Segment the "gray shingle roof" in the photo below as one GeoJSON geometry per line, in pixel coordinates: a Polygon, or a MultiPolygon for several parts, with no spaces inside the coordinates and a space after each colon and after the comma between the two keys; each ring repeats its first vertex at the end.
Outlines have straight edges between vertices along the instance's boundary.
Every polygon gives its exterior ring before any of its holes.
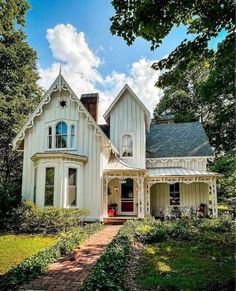
{"type": "Polygon", "coordinates": [[[149,158],[176,157],[205,156],[215,156],[209,142],[208,138],[201,123],[197,122],[190,122],[188,123],[160,124],[151,125],[149,133],[147,133],[146,142],[146,157],[149,158]]]}

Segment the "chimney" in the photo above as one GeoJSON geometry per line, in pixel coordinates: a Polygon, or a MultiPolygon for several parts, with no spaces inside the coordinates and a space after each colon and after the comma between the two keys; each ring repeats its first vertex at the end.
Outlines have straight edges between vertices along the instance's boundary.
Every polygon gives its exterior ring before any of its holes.
{"type": "Polygon", "coordinates": [[[155,123],[156,124],[170,124],[174,123],[174,115],[173,115],[167,110],[165,111],[159,115],[155,123]]]}
{"type": "Polygon", "coordinates": [[[91,93],[87,94],[82,94],[80,100],[87,110],[89,112],[96,122],[98,122],[98,110],[99,94],[97,93],[91,93]]]}

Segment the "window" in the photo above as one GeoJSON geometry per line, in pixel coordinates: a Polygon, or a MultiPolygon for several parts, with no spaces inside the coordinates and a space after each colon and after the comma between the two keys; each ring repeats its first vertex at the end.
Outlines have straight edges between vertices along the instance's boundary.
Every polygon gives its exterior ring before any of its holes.
{"type": "Polygon", "coordinates": [[[45,186],[45,206],[53,206],[54,198],[54,168],[46,168],[45,186]]]}
{"type": "Polygon", "coordinates": [[[77,169],[71,168],[69,168],[68,171],[68,189],[67,202],[67,206],[76,206],[77,204],[77,185],[77,169]]]}
{"type": "Polygon", "coordinates": [[[171,184],[170,187],[170,205],[180,205],[180,196],[179,183],[174,183],[176,184],[171,184]]]}
{"type": "Polygon", "coordinates": [[[124,135],[122,138],[122,156],[125,157],[132,157],[133,155],[133,141],[131,136],[129,135],[124,135]]]}
{"type": "Polygon", "coordinates": [[[51,149],[52,147],[52,129],[51,125],[48,129],[48,148],[51,149]]]}
{"type": "Polygon", "coordinates": [[[67,124],[64,122],[59,122],[56,126],[56,148],[67,148],[67,124]]]}
{"type": "Polygon", "coordinates": [[[36,203],[36,198],[37,184],[37,168],[35,168],[34,171],[34,189],[33,193],[34,197],[33,195],[33,201],[35,205],[36,203]]]}
{"type": "Polygon", "coordinates": [[[72,149],[75,145],[75,126],[73,125],[71,125],[70,136],[70,146],[72,149]]]}

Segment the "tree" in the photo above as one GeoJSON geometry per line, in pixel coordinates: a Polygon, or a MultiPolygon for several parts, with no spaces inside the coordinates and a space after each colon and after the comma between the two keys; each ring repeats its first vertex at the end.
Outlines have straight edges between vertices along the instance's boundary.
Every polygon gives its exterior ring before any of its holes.
{"type": "Polygon", "coordinates": [[[158,120],[161,113],[168,110],[174,116],[175,122],[185,122],[198,121],[202,117],[205,110],[200,97],[198,93],[198,89],[199,85],[202,81],[206,79],[209,73],[210,64],[209,60],[203,59],[197,62],[193,61],[188,64],[187,69],[182,70],[179,68],[177,68],[169,75],[168,86],[164,84],[159,86],[164,89],[164,93],[162,97],[154,110],[154,120],[158,120]]]}
{"type": "Polygon", "coordinates": [[[218,186],[219,186],[218,193],[218,201],[222,203],[225,203],[234,207],[235,210],[235,205],[236,199],[235,195],[236,175],[236,170],[235,159],[236,151],[234,150],[229,152],[224,156],[217,158],[213,165],[212,164],[211,170],[220,173],[224,175],[223,177],[219,179],[218,186]]]}
{"type": "Polygon", "coordinates": [[[193,61],[182,71],[178,69],[173,70],[169,77],[168,86],[164,90],[164,94],[154,111],[154,119],[157,120],[159,115],[164,111],[169,110],[175,117],[175,122],[181,122],[198,121],[200,117],[212,145],[215,149],[217,155],[228,152],[235,147],[235,141],[234,137],[235,127],[235,114],[234,89],[234,38],[228,37],[220,44],[216,53],[208,60],[204,60],[197,62],[193,61]]]}
{"type": "Polygon", "coordinates": [[[123,37],[130,46],[137,37],[142,37],[151,43],[151,49],[155,49],[161,45],[162,41],[168,34],[173,27],[184,25],[188,27],[187,32],[194,38],[191,40],[184,39],[181,44],[165,58],[152,65],[154,69],[166,70],[164,74],[158,80],[157,85],[161,84],[163,79],[165,79],[175,67],[184,68],[193,60],[197,60],[204,55],[208,56],[209,52],[208,47],[208,41],[217,36],[222,30],[226,30],[228,34],[233,33],[234,27],[234,0],[220,0],[216,1],[208,0],[154,0],[145,0],[141,1],[127,0],[128,1],[113,0],[112,3],[116,14],[111,19],[112,23],[111,28],[112,33],[123,37]]]}
{"type": "Polygon", "coordinates": [[[26,43],[26,37],[23,31],[25,23],[25,15],[30,6],[26,0],[0,0],[0,90],[0,182],[1,196],[7,195],[5,201],[11,199],[11,193],[15,192],[20,190],[22,166],[22,155],[12,150],[11,144],[13,139],[20,128],[35,105],[41,95],[41,91],[37,84],[38,76],[36,64],[36,52],[26,43]],[[8,189],[11,189],[10,194],[8,189]]]}
{"type": "Polygon", "coordinates": [[[156,107],[154,116],[155,120],[161,112],[169,109],[175,116],[175,121],[180,122],[197,120],[201,117],[211,143],[217,154],[223,154],[235,147],[235,140],[233,136],[235,130],[235,122],[234,115],[235,111],[234,92],[234,60],[235,48],[233,30],[235,26],[234,13],[234,0],[220,0],[216,1],[208,0],[170,0],[164,1],[160,0],[126,1],[112,0],[116,14],[111,19],[112,23],[111,28],[112,33],[122,36],[130,46],[138,36],[151,42],[151,49],[157,48],[173,27],[181,25],[187,26],[187,33],[192,35],[192,40],[185,40],[166,58],[152,65],[153,69],[159,69],[163,72],[156,84],[160,88],[164,89],[164,96],[156,107]],[[226,32],[227,38],[219,44],[216,52],[208,48],[209,40],[219,35],[223,30],[226,32]]]}

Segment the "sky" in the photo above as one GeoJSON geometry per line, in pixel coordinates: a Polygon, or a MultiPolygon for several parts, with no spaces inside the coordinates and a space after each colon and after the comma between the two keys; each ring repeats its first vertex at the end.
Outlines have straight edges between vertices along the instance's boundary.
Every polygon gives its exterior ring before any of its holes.
{"type": "MultiPolygon", "coordinates": [[[[163,95],[162,90],[154,86],[160,75],[160,71],[156,71],[151,68],[152,63],[161,59],[169,54],[187,36],[185,27],[174,28],[170,33],[163,41],[162,45],[154,51],[150,51],[150,43],[140,38],[138,38],[132,46],[128,46],[124,40],[120,37],[112,35],[110,31],[110,18],[115,14],[112,6],[109,0],[55,0],[50,2],[50,6],[48,0],[29,0],[32,9],[27,13],[25,30],[29,44],[36,50],[38,57],[38,68],[40,76],[39,85],[46,89],[48,89],[58,74],[60,65],[61,65],[63,75],[78,97],[82,94],[87,93],[98,92],[100,97],[99,108],[100,118],[100,122],[104,122],[102,116],[110,104],[122,88],[127,83],[152,113],[155,106],[163,95]]],[[[212,46],[217,42],[215,41],[212,46]]]]}

